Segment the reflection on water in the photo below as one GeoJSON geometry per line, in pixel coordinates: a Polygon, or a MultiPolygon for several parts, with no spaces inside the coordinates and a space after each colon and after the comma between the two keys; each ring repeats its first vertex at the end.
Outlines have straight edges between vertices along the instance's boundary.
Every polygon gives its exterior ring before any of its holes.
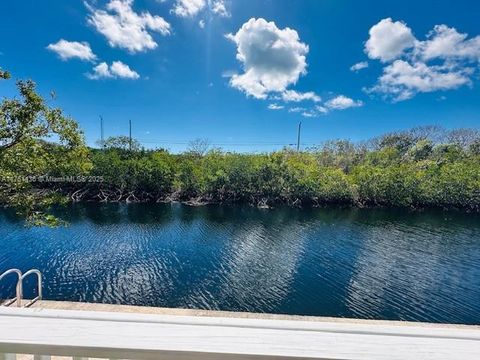
{"type": "MultiPolygon", "coordinates": [[[[193,208],[177,204],[128,205],[114,204],[82,204],[59,210],[67,215],[70,225],[65,228],[28,228],[9,211],[0,212],[0,272],[12,267],[23,269],[38,268],[45,274],[44,296],[48,299],[175,307],[385,319],[480,324],[480,215],[433,211],[414,213],[397,210],[319,209],[313,210],[279,209],[269,211],[239,206],[231,207],[213,206],[193,208]]],[[[14,291],[13,278],[0,285],[0,297],[6,298],[14,291]]],[[[25,289],[27,296],[32,296],[33,280],[25,289]]]]}

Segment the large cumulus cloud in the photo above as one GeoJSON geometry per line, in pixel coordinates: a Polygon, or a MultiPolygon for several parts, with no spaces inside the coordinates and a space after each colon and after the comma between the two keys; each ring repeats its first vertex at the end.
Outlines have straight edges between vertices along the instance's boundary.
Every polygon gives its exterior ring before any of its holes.
{"type": "Polygon", "coordinates": [[[480,36],[468,38],[468,34],[460,33],[455,29],[444,24],[435,26],[427,35],[425,40],[418,40],[406,23],[386,18],[371,27],[369,34],[369,38],[365,44],[365,53],[372,59],[377,59],[384,63],[383,72],[379,77],[377,83],[367,91],[380,93],[394,101],[401,101],[412,98],[417,94],[456,89],[473,83],[474,74],[478,72],[480,61],[480,36]]]}
{"type": "Polygon", "coordinates": [[[280,29],[274,22],[269,22],[261,18],[257,19],[252,18],[241,27],[236,34],[230,34],[226,36],[237,45],[237,59],[242,63],[244,72],[233,76],[230,80],[231,86],[243,91],[248,95],[260,99],[266,99],[271,92],[284,92],[288,86],[296,83],[301,75],[306,74],[307,68],[306,56],[310,48],[305,43],[301,42],[297,31],[289,28],[280,29]]]}

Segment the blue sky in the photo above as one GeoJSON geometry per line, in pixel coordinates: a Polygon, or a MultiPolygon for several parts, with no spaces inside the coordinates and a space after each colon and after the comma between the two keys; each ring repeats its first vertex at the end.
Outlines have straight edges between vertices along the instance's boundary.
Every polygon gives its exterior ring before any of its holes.
{"type": "MultiPolygon", "coordinates": [[[[105,136],[128,134],[128,119],[133,121],[133,135],[147,147],[165,147],[175,151],[182,151],[193,138],[207,138],[214,144],[236,151],[268,151],[296,142],[296,131],[299,121],[303,121],[303,140],[305,146],[336,138],[365,139],[388,131],[430,124],[448,127],[480,127],[480,24],[478,18],[480,2],[465,0],[408,1],[274,0],[113,0],[103,1],[26,0],[22,1],[5,1],[0,4],[0,67],[10,70],[14,78],[33,78],[38,84],[41,92],[47,96],[54,89],[58,97],[53,102],[80,123],[90,145],[100,138],[99,114],[105,118],[105,136]]],[[[14,82],[0,82],[0,96],[15,95],[14,82]]]]}

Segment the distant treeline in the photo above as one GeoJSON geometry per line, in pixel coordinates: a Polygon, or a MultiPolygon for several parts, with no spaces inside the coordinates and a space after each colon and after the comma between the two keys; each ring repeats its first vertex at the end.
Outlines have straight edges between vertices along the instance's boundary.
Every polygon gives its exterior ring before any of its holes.
{"type": "Polygon", "coordinates": [[[189,150],[182,154],[171,154],[165,150],[148,151],[141,149],[135,140],[131,145],[127,138],[112,138],[102,144],[103,150],[90,149],[91,170],[89,174],[104,180],[99,182],[63,187],[73,201],[122,201],[133,202],[156,201],[182,201],[194,204],[215,203],[247,203],[257,206],[267,207],[283,204],[294,206],[319,206],[325,204],[346,204],[360,206],[429,207],[459,208],[478,211],[480,207],[480,133],[471,129],[447,130],[432,126],[387,134],[367,142],[358,144],[345,140],[330,141],[320,146],[299,152],[290,149],[264,154],[246,154],[227,152],[217,149],[209,149],[206,141],[194,141],[189,150]]]}
{"type": "MultiPolygon", "coordinates": [[[[387,134],[364,143],[353,143],[347,140],[336,140],[298,152],[287,148],[281,151],[259,154],[233,153],[210,147],[206,140],[195,140],[184,154],[172,154],[165,150],[144,150],[137,141],[124,137],[109,138],[96,149],[88,148],[77,122],[63,114],[62,110],[51,106],[36,90],[36,84],[29,80],[16,82],[20,96],[2,100],[0,104],[0,205],[14,208],[31,222],[38,224],[56,224],[58,219],[49,214],[52,205],[72,201],[121,202],[157,202],[181,201],[193,204],[218,203],[247,203],[254,206],[269,207],[281,204],[292,206],[320,206],[324,204],[344,204],[358,206],[431,207],[457,208],[480,212],[480,133],[473,129],[447,130],[433,126],[387,134]]],[[[9,73],[0,69],[0,79],[8,80],[9,73]]]]}

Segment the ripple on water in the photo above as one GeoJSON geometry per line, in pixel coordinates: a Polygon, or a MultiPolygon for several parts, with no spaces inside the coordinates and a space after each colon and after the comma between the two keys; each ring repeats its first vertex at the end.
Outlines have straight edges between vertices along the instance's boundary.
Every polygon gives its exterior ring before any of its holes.
{"type": "MultiPolygon", "coordinates": [[[[432,211],[413,213],[402,211],[335,209],[304,210],[282,209],[267,211],[244,207],[211,207],[193,208],[180,205],[103,205],[85,204],[64,210],[71,220],[67,228],[27,228],[20,222],[0,213],[0,271],[13,267],[23,269],[38,268],[45,274],[44,295],[49,299],[158,306],[384,319],[480,324],[480,219],[478,215],[432,211]]],[[[0,297],[7,297],[15,283],[12,279],[0,285],[0,297]]],[[[26,296],[33,295],[33,281],[26,285],[26,296]]]]}

